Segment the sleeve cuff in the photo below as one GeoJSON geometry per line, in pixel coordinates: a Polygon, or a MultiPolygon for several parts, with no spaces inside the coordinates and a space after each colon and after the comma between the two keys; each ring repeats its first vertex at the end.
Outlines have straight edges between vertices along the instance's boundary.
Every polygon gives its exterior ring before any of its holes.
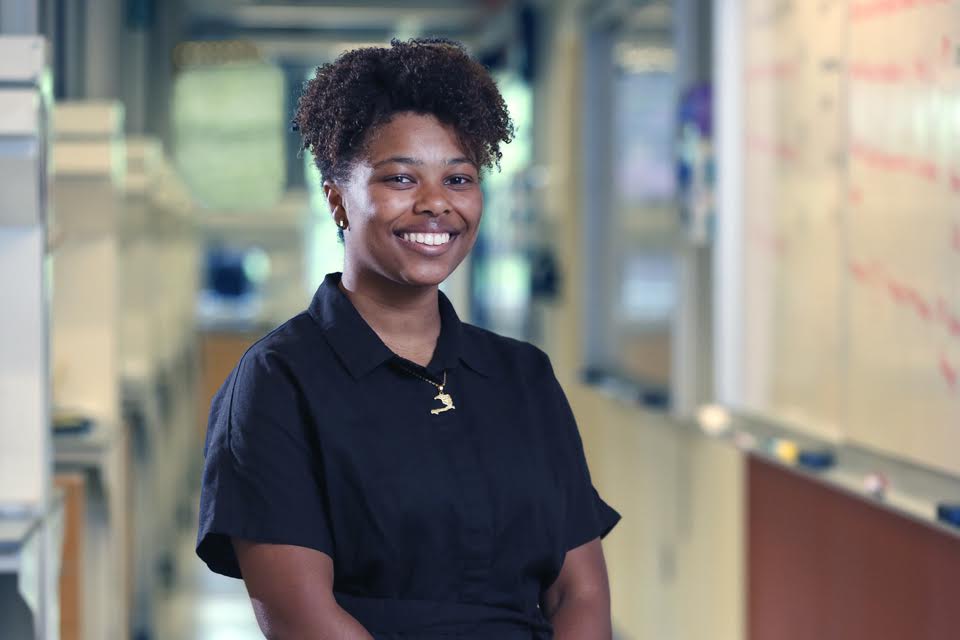
{"type": "Polygon", "coordinates": [[[596,499],[596,504],[599,526],[599,536],[601,539],[607,536],[618,523],[621,519],[621,515],[616,510],[611,507],[597,494],[596,499]]]}

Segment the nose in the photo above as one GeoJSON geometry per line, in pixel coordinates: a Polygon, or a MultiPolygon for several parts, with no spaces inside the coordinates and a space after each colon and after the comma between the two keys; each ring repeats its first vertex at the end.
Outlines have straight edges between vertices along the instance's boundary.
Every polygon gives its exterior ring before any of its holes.
{"type": "Polygon", "coordinates": [[[420,189],[415,205],[415,213],[429,215],[435,217],[446,214],[451,213],[451,207],[446,195],[442,189],[435,186],[423,185],[420,189]]]}

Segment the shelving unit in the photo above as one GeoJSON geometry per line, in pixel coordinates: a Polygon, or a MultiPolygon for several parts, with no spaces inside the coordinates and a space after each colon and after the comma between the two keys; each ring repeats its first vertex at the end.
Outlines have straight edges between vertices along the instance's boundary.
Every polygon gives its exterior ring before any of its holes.
{"type": "Polygon", "coordinates": [[[57,587],[59,574],[63,519],[63,503],[59,494],[54,494],[46,508],[0,512],[0,618],[3,622],[4,638],[12,640],[50,640],[59,638],[59,600],[57,587]]]}
{"type": "Polygon", "coordinates": [[[78,432],[60,433],[53,439],[57,471],[82,474],[86,478],[87,494],[82,553],[82,584],[83,638],[126,637],[129,627],[131,569],[134,543],[129,530],[130,444],[120,402],[120,329],[121,307],[118,227],[123,211],[123,191],[126,167],[122,104],[114,102],[59,102],[54,110],[52,192],[57,215],[57,247],[53,258],[52,329],[53,403],[57,413],[67,413],[88,421],[89,427],[78,432]]]}
{"type": "Polygon", "coordinates": [[[61,501],[52,489],[48,348],[47,228],[48,118],[51,101],[47,48],[43,39],[35,36],[0,36],[0,274],[17,274],[0,278],[0,306],[5,310],[0,319],[0,619],[5,640],[46,640],[58,637],[58,581],[61,540],[61,501]]]}

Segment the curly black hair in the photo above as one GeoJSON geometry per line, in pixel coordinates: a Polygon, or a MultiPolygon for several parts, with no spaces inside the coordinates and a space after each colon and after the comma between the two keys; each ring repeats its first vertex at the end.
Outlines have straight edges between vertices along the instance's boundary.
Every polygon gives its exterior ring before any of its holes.
{"type": "Polygon", "coordinates": [[[452,126],[469,158],[481,169],[498,165],[502,155],[500,145],[513,139],[514,129],[504,100],[488,70],[469,56],[461,43],[443,38],[420,38],[407,41],[392,40],[390,46],[361,48],[345,52],[333,62],[318,67],[314,78],[305,84],[291,127],[302,135],[302,149],[311,151],[322,177],[336,182],[346,177],[373,130],[389,121],[394,114],[404,112],[431,114],[442,123],[452,126]]]}

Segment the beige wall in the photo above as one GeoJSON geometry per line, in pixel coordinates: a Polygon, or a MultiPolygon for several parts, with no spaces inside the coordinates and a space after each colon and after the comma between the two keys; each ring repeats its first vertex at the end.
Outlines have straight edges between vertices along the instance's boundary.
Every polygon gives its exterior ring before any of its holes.
{"type": "Polygon", "coordinates": [[[604,542],[610,577],[614,623],[622,637],[640,640],[740,640],[744,639],[744,553],[743,464],[739,453],[724,444],[703,437],[660,414],[645,412],[611,399],[580,384],[566,387],[578,418],[594,482],[603,497],[623,515],[622,521],[604,542]]]}

